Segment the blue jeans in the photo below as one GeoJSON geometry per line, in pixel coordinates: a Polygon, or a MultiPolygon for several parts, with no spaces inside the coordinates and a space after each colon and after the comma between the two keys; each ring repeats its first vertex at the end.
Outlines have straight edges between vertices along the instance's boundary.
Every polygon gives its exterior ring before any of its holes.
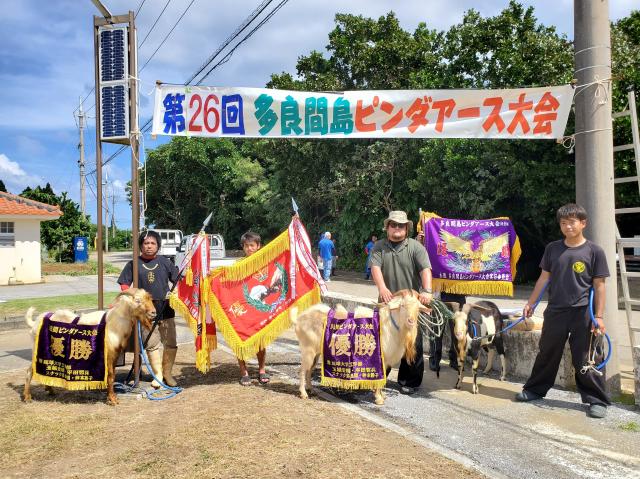
{"type": "Polygon", "coordinates": [[[326,281],[330,279],[331,272],[332,266],[332,258],[328,258],[328,259],[323,258],[323,279],[326,281]]]}

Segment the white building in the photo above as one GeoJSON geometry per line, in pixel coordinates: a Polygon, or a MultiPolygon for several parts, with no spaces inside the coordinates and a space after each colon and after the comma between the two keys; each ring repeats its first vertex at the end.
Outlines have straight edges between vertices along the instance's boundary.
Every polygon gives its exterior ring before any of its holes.
{"type": "Polygon", "coordinates": [[[5,192],[0,192],[0,285],[31,283],[42,282],[41,270],[40,222],[57,219],[63,214],[58,206],[54,206],[25,198],[5,192]]]}

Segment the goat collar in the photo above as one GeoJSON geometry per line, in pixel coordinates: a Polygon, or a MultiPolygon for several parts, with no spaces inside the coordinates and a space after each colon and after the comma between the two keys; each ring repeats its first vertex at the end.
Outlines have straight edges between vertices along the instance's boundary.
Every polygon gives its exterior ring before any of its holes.
{"type": "Polygon", "coordinates": [[[399,326],[396,322],[393,316],[394,314],[394,310],[389,309],[389,316],[391,321],[393,325],[396,329],[398,331],[400,330],[399,326]]]}

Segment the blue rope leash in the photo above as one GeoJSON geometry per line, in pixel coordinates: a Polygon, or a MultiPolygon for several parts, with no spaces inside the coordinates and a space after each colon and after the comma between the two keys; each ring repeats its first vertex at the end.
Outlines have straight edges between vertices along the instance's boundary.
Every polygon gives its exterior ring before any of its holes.
{"type": "MultiPolygon", "coordinates": [[[[589,313],[591,321],[596,329],[598,324],[595,318],[594,307],[594,290],[592,286],[589,295],[589,313]]],[[[608,352],[606,357],[600,365],[594,366],[597,371],[599,371],[607,364],[610,359],[612,352],[612,346],[610,337],[607,332],[604,335],[607,342],[608,348],[608,352]]]]}
{"type": "Polygon", "coordinates": [[[140,345],[141,355],[146,368],[152,376],[160,385],[162,389],[156,392],[147,392],[146,395],[149,400],[163,400],[172,398],[184,390],[180,387],[172,387],[167,385],[157,378],[150,365],[148,359],[142,338],[142,331],[140,321],[137,325],[138,329],[138,336],[140,345]],[[155,396],[159,393],[164,394],[163,396],[155,396]],[[168,390],[168,394],[164,392],[168,390]]]}
{"type": "MultiPolygon", "coordinates": [[[[496,333],[495,332],[495,336],[501,334],[511,329],[521,322],[526,319],[523,313],[519,319],[496,333]]],[[[536,301],[533,306],[532,310],[535,310],[541,300],[548,285],[548,281],[543,287],[536,301]]],[[[475,324],[473,324],[473,332],[474,336],[472,340],[476,341],[489,337],[494,335],[488,335],[475,337],[477,333],[475,324]]]]}

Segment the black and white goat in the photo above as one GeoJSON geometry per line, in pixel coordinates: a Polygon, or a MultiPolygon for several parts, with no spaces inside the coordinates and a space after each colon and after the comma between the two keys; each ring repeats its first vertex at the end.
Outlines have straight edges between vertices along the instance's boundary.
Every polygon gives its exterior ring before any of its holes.
{"type": "Polygon", "coordinates": [[[478,394],[477,375],[480,347],[488,352],[487,366],[483,372],[488,373],[491,369],[494,357],[497,350],[501,361],[501,371],[500,380],[504,380],[506,376],[506,364],[503,340],[501,334],[495,334],[503,329],[503,321],[498,307],[490,301],[480,301],[474,304],[465,304],[461,310],[454,311],[452,344],[457,355],[458,365],[458,379],[455,387],[460,390],[462,386],[465,359],[468,354],[471,358],[473,379],[472,392],[478,394]]]}

